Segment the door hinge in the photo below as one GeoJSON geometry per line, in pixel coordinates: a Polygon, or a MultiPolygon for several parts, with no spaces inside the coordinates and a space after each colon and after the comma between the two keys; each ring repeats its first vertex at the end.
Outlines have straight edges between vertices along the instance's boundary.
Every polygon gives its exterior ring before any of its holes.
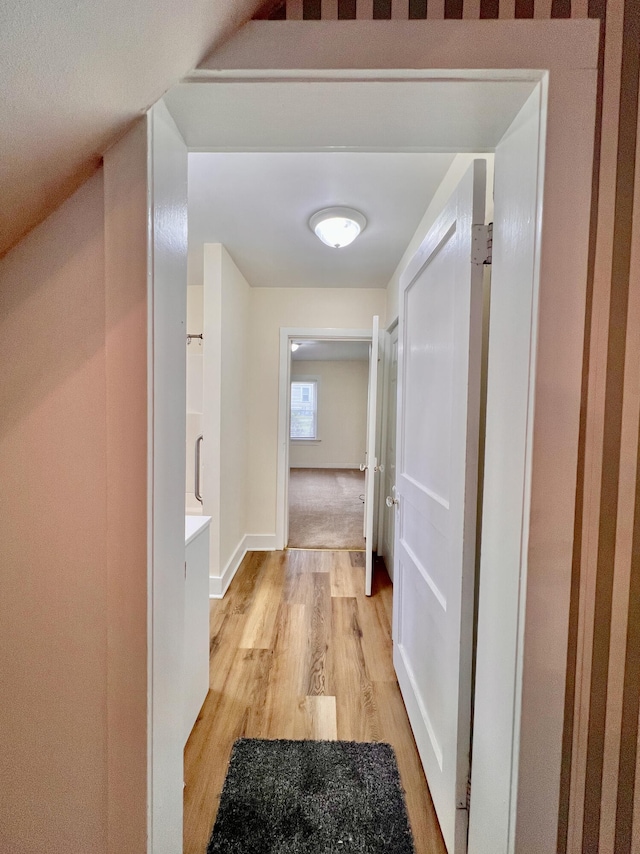
{"type": "Polygon", "coordinates": [[[472,243],[471,260],[473,264],[482,265],[490,265],[492,262],[492,244],[493,222],[486,225],[472,225],[472,243]]]}
{"type": "Polygon", "coordinates": [[[471,795],[471,781],[470,776],[467,779],[466,787],[466,791],[463,792],[461,797],[457,801],[457,810],[466,810],[468,813],[470,809],[471,795]]]}
{"type": "Polygon", "coordinates": [[[467,779],[467,783],[466,792],[464,789],[460,794],[460,795],[456,800],[456,809],[461,810],[466,810],[468,813],[471,806],[471,779],[470,775],[467,779]]]}

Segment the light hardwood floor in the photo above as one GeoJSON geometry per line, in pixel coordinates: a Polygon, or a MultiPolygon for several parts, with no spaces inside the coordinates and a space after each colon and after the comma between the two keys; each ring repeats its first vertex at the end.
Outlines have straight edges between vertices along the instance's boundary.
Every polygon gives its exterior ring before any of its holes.
{"type": "Polygon", "coordinates": [[[391,628],[392,587],[382,563],[375,571],[373,597],[364,597],[363,552],[293,551],[248,554],[224,599],[211,602],[210,691],[185,749],[184,854],[204,854],[215,815],[232,745],[238,737],[335,739],[390,742],[396,751],[417,854],[446,854],[392,665],[391,628]]]}

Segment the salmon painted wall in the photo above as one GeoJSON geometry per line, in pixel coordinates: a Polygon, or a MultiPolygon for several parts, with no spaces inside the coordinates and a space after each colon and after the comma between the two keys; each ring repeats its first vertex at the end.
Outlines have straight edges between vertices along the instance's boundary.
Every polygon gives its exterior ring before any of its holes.
{"type": "Polygon", "coordinates": [[[104,854],[108,851],[144,851],[146,846],[147,756],[147,475],[146,124],[142,122],[108,154],[107,163],[59,208],[0,260],[0,544],[0,660],[2,756],[0,763],[0,851],[22,854],[43,850],[54,854],[104,854]],[[105,249],[118,258],[116,265],[105,262],[105,249]]]}
{"type": "Polygon", "coordinates": [[[0,261],[0,483],[0,540],[2,547],[0,582],[0,681],[3,693],[0,711],[2,739],[0,830],[0,850],[17,854],[43,850],[59,853],[107,852],[107,738],[106,405],[103,186],[102,170],[0,261]]]}
{"type": "Polygon", "coordinates": [[[631,854],[640,850],[640,756],[639,743],[640,681],[640,479],[638,472],[640,396],[640,161],[638,96],[640,80],[640,12],[637,0],[276,0],[264,4],[256,18],[277,20],[414,19],[599,19],[601,36],[583,376],[582,403],[564,740],[564,766],[560,804],[559,853],[631,854]]]}

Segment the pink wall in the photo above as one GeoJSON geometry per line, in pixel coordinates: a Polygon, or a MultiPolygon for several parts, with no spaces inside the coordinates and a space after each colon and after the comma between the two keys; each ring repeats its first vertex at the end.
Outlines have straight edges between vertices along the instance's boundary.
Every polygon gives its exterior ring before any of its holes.
{"type": "Polygon", "coordinates": [[[147,119],[140,119],[131,131],[104,156],[105,235],[106,369],[106,449],[108,489],[106,499],[107,532],[108,706],[108,851],[117,854],[145,852],[147,826],[147,420],[147,119]]]}
{"type": "Polygon", "coordinates": [[[101,170],[0,262],[0,483],[0,540],[2,548],[0,583],[0,659],[2,758],[0,765],[0,850],[18,854],[39,850],[67,854],[106,851],[107,753],[106,403],[103,184],[101,170]]]}
{"type": "Polygon", "coordinates": [[[0,557],[0,740],[0,851],[22,854],[45,850],[48,854],[142,854],[147,844],[147,464],[146,123],[142,121],[109,153],[105,166],[0,262],[0,557]]]}

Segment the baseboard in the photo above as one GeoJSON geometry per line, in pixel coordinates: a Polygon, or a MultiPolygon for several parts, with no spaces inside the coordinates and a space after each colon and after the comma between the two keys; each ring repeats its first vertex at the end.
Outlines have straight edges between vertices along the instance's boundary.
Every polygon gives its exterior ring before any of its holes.
{"type": "Polygon", "coordinates": [[[221,576],[210,576],[210,598],[219,599],[223,598],[246,554],[250,551],[270,551],[276,549],[276,534],[266,535],[245,535],[239,543],[223,570],[221,576]]]}
{"type": "Polygon", "coordinates": [[[352,464],[334,463],[326,463],[309,465],[307,464],[303,465],[303,464],[290,465],[290,469],[339,469],[350,470],[359,469],[361,461],[352,464]]]}
{"type": "Polygon", "coordinates": [[[276,550],[276,534],[264,534],[262,535],[246,535],[245,538],[247,551],[269,551],[276,550]]]}

